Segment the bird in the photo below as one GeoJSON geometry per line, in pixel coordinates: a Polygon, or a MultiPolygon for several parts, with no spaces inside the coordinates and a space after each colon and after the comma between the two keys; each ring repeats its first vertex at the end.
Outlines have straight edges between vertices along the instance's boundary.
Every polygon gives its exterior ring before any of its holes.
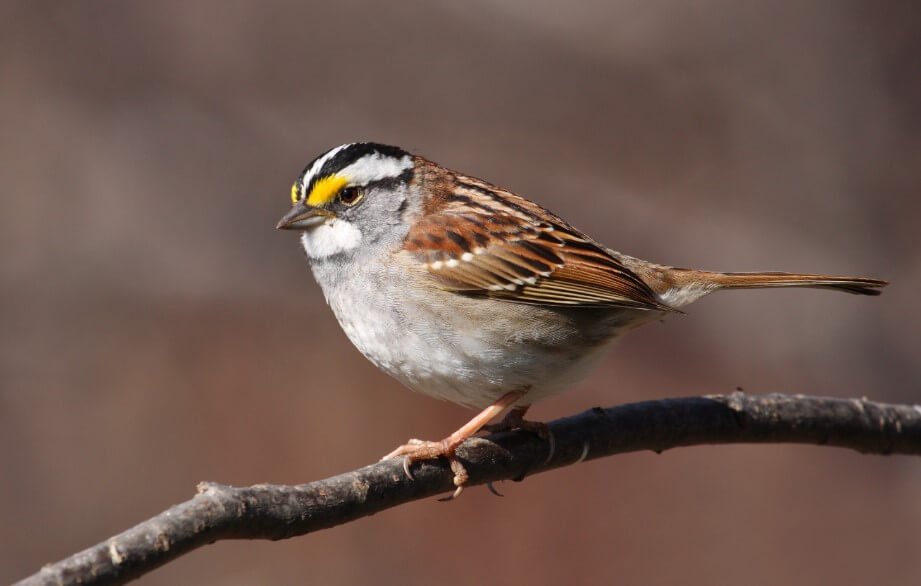
{"type": "Polygon", "coordinates": [[[717,290],[805,286],[863,295],[878,295],[887,282],[871,278],[778,272],[720,272],[674,267],[642,260],[608,248],[535,202],[481,179],[452,170],[398,147],[372,142],[356,142],[336,146],[313,159],[296,178],[291,188],[291,206],[276,228],[297,231],[314,277],[346,336],[368,360],[412,390],[480,411],[469,422],[440,441],[410,440],[384,457],[401,459],[410,479],[412,463],[446,457],[454,474],[455,497],[470,478],[455,454],[459,445],[482,430],[520,428],[547,435],[545,424],[524,420],[525,412],[536,402],[569,389],[596,365],[614,339],[641,325],[658,320],[717,290]],[[486,426],[505,411],[505,419],[490,427],[486,426]]]}

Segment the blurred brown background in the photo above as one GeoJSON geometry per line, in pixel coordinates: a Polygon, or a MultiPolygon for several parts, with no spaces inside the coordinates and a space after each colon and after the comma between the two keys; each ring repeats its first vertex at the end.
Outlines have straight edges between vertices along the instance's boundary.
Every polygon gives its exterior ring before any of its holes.
{"type": "MultiPolygon", "coordinates": [[[[472,414],[405,390],[373,368],[348,344],[313,282],[294,235],[272,229],[288,206],[289,184],[307,161],[334,144],[365,139],[393,143],[526,194],[618,250],[661,262],[730,270],[785,269],[876,276],[894,283],[878,300],[809,290],[717,294],[664,324],[648,326],[623,340],[597,373],[572,392],[537,406],[534,416],[549,419],[601,405],[659,397],[732,391],[805,393],[906,402],[919,401],[921,170],[921,33],[916,2],[701,2],[480,0],[427,2],[175,2],[4,2],[0,8],[0,178],[0,299],[0,582],[7,583],[192,496],[196,481],[297,483],[366,465],[409,437],[441,438],[472,414]]],[[[315,535],[282,542],[222,542],[195,552],[142,579],[144,584],[420,584],[501,583],[738,584],[897,583],[921,574],[921,461],[809,447],[734,446],[621,456],[500,486],[505,499],[474,488],[453,504],[423,501],[315,535]]]]}

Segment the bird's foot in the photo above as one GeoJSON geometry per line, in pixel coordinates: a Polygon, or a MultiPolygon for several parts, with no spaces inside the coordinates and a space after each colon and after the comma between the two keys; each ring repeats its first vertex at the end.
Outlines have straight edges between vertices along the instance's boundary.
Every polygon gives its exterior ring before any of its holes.
{"type": "Polygon", "coordinates": [[[404,471],[408,478],[413,479],[411,468],[412,464],[416,462],[440,458],[446,458],[454,475],[453,480],[456,490],[448,500],[458,497],[469,479],[469,475],[463,465],[456,456],[457,447],[467,438],[456,438],[452,436],[440,441],[427,441],[415,439],[411,439],[405,444],[400,446],[385,456],[383,460],[401,457],[404,471]]]}
{"type": "Polygon", "coordinates": [[[505,394],[481,412],[462,427],[443,440],[435,442],[412,439],[406,444],[402,445],[385,456],[384,460],[399,457],[403,457],[403,468],[408,478],[413,479],[410,467],[415,462],[434,459],[443,457],[447,459],[454,474],[453,481],[456,488],[452,496],[445,500],[450,500],[458,497],[469,479],[469,475],[462,463],[456,458],[456,450],[465,441],[474,435],[489,421],[518,400],[524,395],[524,391],[514,391],[505,394]]]}

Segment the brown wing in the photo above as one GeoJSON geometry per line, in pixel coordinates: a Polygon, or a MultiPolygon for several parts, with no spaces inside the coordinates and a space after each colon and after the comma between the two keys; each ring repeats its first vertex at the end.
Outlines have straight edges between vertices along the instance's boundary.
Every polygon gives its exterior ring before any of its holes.
{"type": "Polygon", "coordinates": [[[406,249],[426,265],[432,277],[443,288],[465,294],[482,295],[514,302],[559,306],[595,307],[618,306],[643,309],[670,310],[640,278],[599,245],[538,205],[481,181],[458,175],[451,184],[453,189],[440,200],[427,202],[427,213],[416,224],[407,236],[406,249]]]}

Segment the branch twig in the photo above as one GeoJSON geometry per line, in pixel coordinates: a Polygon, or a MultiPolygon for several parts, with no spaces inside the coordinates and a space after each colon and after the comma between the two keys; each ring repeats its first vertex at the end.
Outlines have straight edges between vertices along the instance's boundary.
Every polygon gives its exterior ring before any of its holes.
{"type": "MultiPolygon", "coordinates": [[[[874,454],[921,454],[921,407],[883,404],[861,399],[850,400],[773,394],[754,396],[735,394],[644,402],[605,409],[597,408],[549,423],[555,442],[555,451],[548,461],[548,443],[526,432],[505,433],[468,441],[458,452],[470,474],[470,486],[505,479],[519,480],[529,475],[589,459],[642,450],[662,451],[679,446],[738,443],[795,443],[838,446],[874,454]]],[[[116,536],[54,564],[50,564],[17,584],[120,584],[140,576],[196,548],[221,539],[283,539],[342,524],[411,501],[454,490],[451,470],[442,460],[416,465],[413,480],[406,477],[398,461],[385,461],[323,480],[295,486],[265,485],[237,488],[213,483],[200,483],[196,496],[116,536]]]]}

